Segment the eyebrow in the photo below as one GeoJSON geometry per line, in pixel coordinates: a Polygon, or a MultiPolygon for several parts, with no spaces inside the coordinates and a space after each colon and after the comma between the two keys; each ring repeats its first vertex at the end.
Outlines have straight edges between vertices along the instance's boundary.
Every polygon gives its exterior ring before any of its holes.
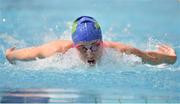
{"type": "MultiPolygon", "coordinates": [[[[94,42],[88,45],[92,45],[96,44],[97,40],[96,42],[94,42]]],[[[86,46],[82,44],[80,45],[77,46],[86,46]]]]}
{"type": "Polygon", "coordinates": [[[93,45],[97,43],[97,41],[93,43],[90,44],[93,45]]]}

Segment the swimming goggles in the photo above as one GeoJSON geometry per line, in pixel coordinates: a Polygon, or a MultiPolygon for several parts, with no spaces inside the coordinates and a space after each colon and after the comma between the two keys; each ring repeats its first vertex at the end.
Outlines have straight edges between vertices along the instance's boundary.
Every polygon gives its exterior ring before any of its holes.
{"type": "Polygon", "coordinates": [[[87,52],[89,50],[92,52],[96,52],[99,48],[102,43],[102,41],[99,41],[92,43],[88,45],[78,45],[74,46],[80,51],[83,52],[87,52]]]}

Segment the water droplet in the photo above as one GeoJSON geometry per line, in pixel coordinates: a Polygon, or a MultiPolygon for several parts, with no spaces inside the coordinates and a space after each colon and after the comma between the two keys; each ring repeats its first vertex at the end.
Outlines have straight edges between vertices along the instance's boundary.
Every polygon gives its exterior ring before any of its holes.
{"type": "Polygon", "coordinates": [[[3,18],[3,22],[7,21],[5,20],[7,19],[3,18]]]}
{"type": "Polygon", "coordinates": [[[60,27],[57,25],[54,27],[57,29],[60,27]]]}
{"type": "Polygon", "coordinates": [[[127,28],[130,28],[131,26],[131,24],[127,24],[127,28]]]}
{"type": "Polygon", "coordinates": [[[52,33],[53,29],[54,28],[49,28],[49,32],[50,30],[52,33]]]}

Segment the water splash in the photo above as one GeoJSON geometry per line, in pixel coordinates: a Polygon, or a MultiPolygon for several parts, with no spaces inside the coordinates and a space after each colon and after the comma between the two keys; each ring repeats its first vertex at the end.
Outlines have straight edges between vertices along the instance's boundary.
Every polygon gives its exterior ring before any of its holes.
{"type": "Polygon", "coordinates": [[[23,47],[27,46],[27,43],[23,40],[19,40],[12,36],[8,34],[4,33],[0,33],[0,41],[3,41],[5,43],[2,45],[6,45],[7,47],[7,45],[11,47],[14,46],[23,47]]]}
{"type": "Polygon", "coordinates": [[[111,67],[113,69],[119,69],[121,67],[122,69],[121,70],[123,69],[122,66],[127,66],[125,67],[132,66],[130,67],[135,66],[141,64],[142,62],[141,58],[138,57],[134,55],[128,55],[117,51],[113,49],[107,48],[106,50],[105,48],[104,54],[101,61],[101,65],[104,67],[111,67]]]}
{"type": "Polygon", "coordinates": [[[26,62],[17,61],[17,66],[22,67],[22,70],[24,66],[27,71],[27,69],[34,70],[38,70],[55,69],[55,70],[74,69],[79,66],[82,65],[84,65],[82,61],[80,59],[76,53],[76,50],[74,49],[70,49],[69,51],[64,54],[56,54],[48,58],[44,59],[36,59],[36,61],[32,61],[26,62]]]}
{"type": "Polygon", "coordinates": [[[130,23],[128,24],[123,28],[122,32],[126,34],[131,34],[131,30],[130,32],[131,27],[132,27],[130,23]]]}
{"type": "Polygon", "coordinates": [[[71,34],[72,26],[73,22],[72,21],[68,21],[65,23],[66,29],[62,34],[62,36],[61,34],[59,38],[62,39],[66,39],[71,40],[71,36],[72,32],[71,34]]]}
{"type": "Polygon", "coordinates": [[[147,43],[147,50],[153,50],[157,49],[157,46],[163,43],[157,39],[150,37],[149,36],[147,43]]]}
{"type": "Polygon", "coordinates": [[[113,32],[113,27],[110,27],[103,35],[104,40],[111,41],[116,37],[119,35],[114,33],[113,32]]]}

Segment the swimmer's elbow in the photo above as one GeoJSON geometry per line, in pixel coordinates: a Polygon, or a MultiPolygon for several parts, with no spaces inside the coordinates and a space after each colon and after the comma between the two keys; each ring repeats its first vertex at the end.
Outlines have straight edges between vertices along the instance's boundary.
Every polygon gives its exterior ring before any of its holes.
{"type": "Polygon", "coordinates": [[[37,53],[36,53],[35,57],[41,59],[49,57],[55,54],[57,52],[45,50],[42,50],[40,51],[37,53]]]}
{"type": "Polygon", "coordinates": [[[36,58],[42,59],[47,57],[49,57],[45,55],[41,53],[37,55],[36,58]]]}

